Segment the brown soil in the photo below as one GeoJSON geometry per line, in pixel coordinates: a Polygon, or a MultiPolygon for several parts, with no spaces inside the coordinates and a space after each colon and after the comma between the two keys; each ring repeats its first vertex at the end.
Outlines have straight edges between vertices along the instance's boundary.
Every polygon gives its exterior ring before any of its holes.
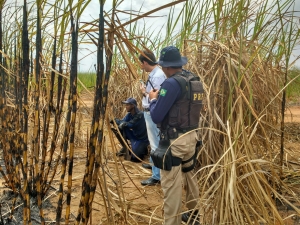
{"type": "MultiPolygon", "coordinates": [[[[116,225],[123,224],[137,224],[141,225],[152,224],[161,224],[162,220],[162,202],[163,197],[161,188],[159,184],[155,186],[143,186],[139,183],[143,180],[148,179],[151,175],[151,170],[145,169],[141,166],[142,163],[135,163],[124,159],[124,157],[116,157],[115,154],[122,147],[115,138],[116,148],[110,144],[109,134],[104,135],[107,142],[104,151],[104,156],[108,159],[104,164],[105,175],[104,177],[101,168],[100,179],[106,179],[105,183],[109,188],[112,193],[102,193],[98,183],[94,201],[92,215],[90,219],[90,224],[114,224],[107,220],[106,209],[108,214],[112,213],[116,225]],[[124,223],[121,214],[127,214],[126,218],[128,218],[129,223],[124,223]],[[114,208],[113,212],[109,211],[104,202],[103,195],[105,196],[106,205],[114,208]],[[128,216],[129,209],[132,216],[128,216]],[[106,196],[110,196],[108,201],[106,196]],[[118,196],[122,196],[120,199],[118,196]]],[[[86,148],[84,140],[86,140],[86,131],[90,129],[92,113],[93,96],[86,95],[81,95],[80,104],[86,110],[80,110],[83,116],[80,131],[82,137],[76,141],[83,147],[76,147],[75,161],[73,171],[71,213],[72,224],[74,224],[81,196],[81,186],[85,169],[86,148]]],[[[50,210],[44,215],[55,223],[55,211],[50,210]]],[[[57,196],[58,190],[54,189],[50,195],[52,194],[52,202],[55,207],[57,204],[57,196]]],[[[60,173],[58,173],[52,187],[58,187],[60,177],[60,173]]],[[[149,162],[149,157],[143,161],[144,164],[149,162]]],[[[66,212],[64,207],[62,216],[66,212]]]]}
{"type": "MultiPolygon", "coordinates": [[[[120,149],[113,150],[108,140],[105,152],[109,159],[105,164],[109,173],[105,175],[106,183],[111,191],[111,196],[109,208],[114,209],[113,211],[107,213],[112,213],[117,222],[115,224],[127,224],[122,221],[121,214],[127,213],[130,209],[131,216],[126,216],[131,224],[162,224],[163,214],[163,197],[160,185],[143,187],[140,183],[141,180],[146,179],[151,176],[151,171],[143,168],[140,163],[134,163],[127,161],[122,157],[118,158],[114,156],[114,152],[120,149]],[[124,193],[124,200],[120,200],[116,195],[112,194],[119,191],[124,193]],[[114,167],[116,160],[118,167],[114,167]],[[121,179],[117,178],[119,172],[121,179]]],[[[286,144],[286,148],[291,162],[299,162],[300,156],[298,152],[300,147],[300,106],[291,106],[286,112],[286,130],[289,135],[286,144]]],[[[81,185],[85,167],[86,147],[76,148],[76,158],[74,168],[72,190],[71,218],[74,221],[79,205],[81,189],[81,185]]],[[[108,221],[105,210],[103,196],[98,185],[93,205],[93,209],[90,224],[114,224],[108,221]]],[[[300,224],[300,220],[298,216],[293,216],[285,220],[285,225],[300,224]]],[[[293,213],[292,209],[285,206],[279,206],[283,217],[287,217],[293,213]]],[[[93,103],[92,98],[84,97],[84,102],[90,109],[93,103]]],[[[55,212],[50,212],[46,215],[53,223],[55,220],[55,212]]],[[[52,195],[54,207],[56,203],[57,190],[53,190],[50,194],[52,195]]],[[[90,126],[90,116],[83,118],[86,125],[90,126]]],[[[59,181],[59,172],[53,186],[57,186],[59,181]]],[[[291,164],[297,171],[299,166],[291,164]]],[[[86,136],[81,138],[86,140],[86,136]]],[[[102,174],[101,179],[104,179],[102,174]]]]}
{"type": "MultiPolygon", "coordinates": [[[[114,217],[119,218],[121,213],[126,213],[127,210],[130,210],[131,214],[134,218],[127,217],[131,223],[127,224],[137,224],[141,225],[152,224],[162,224],[163,214],[163,195],[160,185],[143,187],[140,183],[141,180],[146,179],[151,176],[151,171],[143,168],[140,163],[134,163],[126,160],[122,157],[118,158],[114,158],[114,152],[112,152],[110,144],[107,145],[106,153],[112,160],[107,162],[107,165],[111,174],[106,176],[107,182],[113,192],[122,191],[117,189],[116,187],[122,187],[118,184],[122,182],[124,197],[126,200],[121,203],[115,195],[115,202],[113,207],[122,209],[121,205],[124,205],[128,208],[123,211],[114,210],[114,217]],[[122,180],[118,180],[117,172],[114,166],[114,160],[118,161],[118,169],[122,180]]],[[[288,141],[286,143],[287,154],[289,157],[291,164],[290,164],[295,170],[299,170],[300,156],[300,106],[291,106],[286,112],[285,118],[286,124],[286,129],[288,141]],[[297,162],[298,165],[292,164],[292,162],[297,162]]],[[[84,160],[86,149],[84,148],[77,148],[77,163],[74,168],[75,171],[73,184],[74,190],[74,195],[72,199],[72,214],[76,216],[80,197],[81,185],[85,164],[84,160]]],[[[103,205],[103,199],[98,186],[93,207],[92,220],[91,224],[111,224],[106,220],[105,208],[103,205]]],[[[297,216],[292,216],[284,221],[286,225],[291,225],[300,224],[300,218],[297,216]]],[[[285,206],[279,206],[281,212],[283,217],[287,217],[295,212],[290,208],[285,206]]],[[[93,101],[85,99],[84,101],[87,106],[92,105],[93,101]]],[[[123,224],[121,221],[115,224],[123,224]]],[[[181,199],[185,199],[183,195],[181,199]]]]}
{"type": "Polygon", "coordinates": [[[294,123],[300,123],[300,103],[299,105],[289,106],[286,111],[285,116],[285,122],[294,123]]]}
{"type": "MultiPolygon", "coordinates": [[[[112,192],[107,193],[102,189],[97,186],[95,198],[93,204],[92,215],[90,219],[90,224],[114,224],[107,220],[106,210],[113,215],[116,221],[115,225],[124,224],[136,224],[140,225],[153,224],[161,224],[163,216],[163,195],[160,185],[143,187],[140,183],[141,180],[151,177],[151,171],[143,168],[140,163],[134,163],[115,156],[115,152],[120,149],[113,149],[110,143],[108,135],[105,136],[107,141],[105,148],[104,153],[108,159],[104,164],[105,177],[101,170],[101,179],[106,181],[102,183],[107,185],[112,192]],[[122,214],[126,214],[130,209],[130,215],[127,216],[129,223],[118,221],[122,214]],[[114,208],[113,212],[109,212],[109,207],[105,206],[103,196],[105,196],[106,204],[114,208]],[[121,194],[116,194],[124,192],[124,196],[121,194]],[[122,196],[121,200],[118,196],[122,196]]],[[[82,190],[81,188],[85,167],[86,149],[85,144],[87,129],[89,129],[91,122],[91,110],[83,110],[82,115],[82,121],[80,131],[81,136],[76,143],[82,147],[76,147],[76,149],[73,172],[71,208],[71,224],[75,223],[82,190]]],[[[290,133],[286,144],[286,148],[290,158],[291,166],[299,171],[300,155],[299,151],[300,147],[300,106],[292,106],[286,112],[286,118],[287,126],[286,131],[290,133]]],[[[47,197],[54,207],[49,207],[44,212],[48,224],[55,224],[55,209],[57,204],[58,194],[58,188],[61,172],[59,168],[56,176],[47,197]]],[[[93,105],[93,96],[86,96],[81,103],[89,108],[93,105]]],[[[300,224],[300,218],[295,216],[285,220],[285,224],[289,225],[296,224],[300,224]]],[[[291,215],[293,211],[283,206],[281,211],[284,217],[291,215]]],[[[64,190],[68,189],[66,180],[64,190]]],[[[6,211],[2,207],[2,214],[6,211]]],[[[65,207],[62,214],[65,215],[65,207]]],[[[148,159],[144,160],[147,164],[148,159]]],[[[66,202],[64,202],[64,207],[66,206],[66,202]]]]}

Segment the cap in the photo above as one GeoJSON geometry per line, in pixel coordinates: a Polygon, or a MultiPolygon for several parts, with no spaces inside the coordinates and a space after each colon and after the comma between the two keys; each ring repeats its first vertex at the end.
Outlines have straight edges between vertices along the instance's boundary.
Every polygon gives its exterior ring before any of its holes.
{"type": "Polygon", "coordinates": [[[123,104],[133,104],[133,105],[137,106],[137,101],[133,98],[129,97],[126,101],[122,101],[123,104]]]}
{"type": "Polygon", "coordinates": [[[161,50],[160,57],[158,63],[160,66],[165,67],[179,67],[184,65],[187,64],[187,59],[186,57],[182,57],[179,51],[179,49],[173,46],[170,46],[166,47],[161,50]]]}

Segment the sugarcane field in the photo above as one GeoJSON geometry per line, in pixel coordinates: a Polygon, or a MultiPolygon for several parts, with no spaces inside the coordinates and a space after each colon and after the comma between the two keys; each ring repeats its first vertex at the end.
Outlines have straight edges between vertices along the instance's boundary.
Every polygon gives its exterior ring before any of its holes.
{"type": "Polygon", "coordinates": [[[300,1],[292,0],[257,1],[253,0],[154,0],[148,1],[126,0],[1,0],[0,8],[0,225],[37,224],[146,225],[300,225],[300,1]],[[150,79],[158,70],[163,78],[159,84],[152,84],[150,79]],[[180,153],[177,143],[193,135],[197,138],[182,144],[180,153]],[[188,121],[188,126],[183,129],[183,121],[188,121]],[[160,143],[153,149],[154,139],[160,143]],[[169,177],[179,171],[174,180],[169,177]]]}

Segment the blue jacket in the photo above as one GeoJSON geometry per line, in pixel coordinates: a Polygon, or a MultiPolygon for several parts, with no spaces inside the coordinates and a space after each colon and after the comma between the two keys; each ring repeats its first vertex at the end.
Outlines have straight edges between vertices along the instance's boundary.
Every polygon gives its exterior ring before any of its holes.
{"type": "Polygon", "coordinates": [[[154,123],[157,124],[161,123],[168,113],[175,101],[179,99],[181,95],[181,88],[179,84],[174,78],[170,77],[165,80],[162,84],[159,93],[158,99],[156,100],[151,101],[150,106],[150,111],[151,117],[154,123]]]}
{"type": "Polygon", "coordinates": [[[132,130],[133,134],[137,139],[138,140],[148,140],[146,125],[144,117],[144,113],[142,111],[138,111],[136,114],[132,115],[131,113],[127,113],[125,117],[122,119],[115,119],[117,125],[121,125],[120,124],[125,122],[124,128],[126,127],[132,130]]]}

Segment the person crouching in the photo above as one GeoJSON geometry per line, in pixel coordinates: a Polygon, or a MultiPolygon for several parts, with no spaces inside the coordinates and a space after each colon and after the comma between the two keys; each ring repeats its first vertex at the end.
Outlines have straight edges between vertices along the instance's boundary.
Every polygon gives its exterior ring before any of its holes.
{"type": "MultiPolygon", "coordinates": [[[[133,154],[131,154],[131,161],[135,162],[139,162],[144,159],[144,158],[148,153],[147,147],[149,144],[147,133],[146,125],[144,117],[144,113],[137,108],[137,101],[133,98],[129,97],[126,101],[122,101],[123,104],[125,104],[126,110],[128,112],[123,119],[115,119],[115,121],[118,126],[120,132],[125,140],[129,140],[132,150],[133,154]]],[[[112,130],[116,136],[122,146],[121,150],[115,155],[121,156],[126,154],[126,146],[119,134],[116,128],[112,128],[112,130]]]]}

